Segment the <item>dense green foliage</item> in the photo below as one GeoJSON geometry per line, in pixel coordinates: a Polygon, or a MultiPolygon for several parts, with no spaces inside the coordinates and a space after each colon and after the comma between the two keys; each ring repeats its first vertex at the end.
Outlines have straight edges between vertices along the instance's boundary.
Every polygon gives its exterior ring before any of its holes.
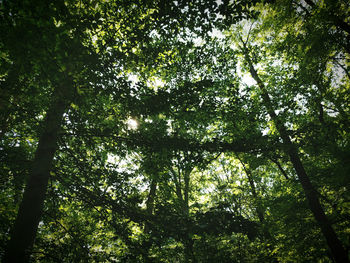
{"type": "Polygon", "coordinates": [[[269,1],[143,1],[131,0],[89,1],[4,1],[0,4],[0,261],[12,250],[10,240],[16,240],[16,229],[25,226],[27,200],[38,201],[32,226],[35,231],[35,241],[22,246],[31,251],[29,262],[347,262],[335,252],[342,252],[349,258],[350,236],[350,8],[346,1],[287,0],[269,1]],[[46,197],[29,199],[32,182],[46,176],[41,188],[46,197]],[[340,245],[332,247],[331,240],[340,245]]]}

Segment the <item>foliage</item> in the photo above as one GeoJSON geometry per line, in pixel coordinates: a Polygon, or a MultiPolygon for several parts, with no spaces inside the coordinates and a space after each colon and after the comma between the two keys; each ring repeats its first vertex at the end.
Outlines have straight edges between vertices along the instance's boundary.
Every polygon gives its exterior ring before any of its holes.
{"type": "Polygon", "coordinates": [[[47,128],[44,123],[58,97],[63,99],[66,105],[59,127],[57,146],[52,162],[43,210],[30,260],[34,262],[335,262],[334,255],[310,207],[298,174],[289,155],[291,145],[295,148],[327,217],[346,253],[350,247],[350,198],[349,194],[350,120],[349,8],[344,1],[167,1],[61,1],[0,1],[0,90],[0,260],[4,255],[28,179],[31,174],[40,138],[47,128]],[[292,144],[286,145],[281,124],[292,144]],[[252,73],[252,65],[261,83],[252,73]],[[266,104],[267,93],[272,105],[266,104]],[[271,116],[271,106],[276,117],[271,116]]]}

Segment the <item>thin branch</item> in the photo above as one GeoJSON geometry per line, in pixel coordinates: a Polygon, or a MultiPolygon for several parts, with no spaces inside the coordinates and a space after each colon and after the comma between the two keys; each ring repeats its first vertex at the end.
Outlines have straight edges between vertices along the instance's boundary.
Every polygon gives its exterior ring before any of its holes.
{"type": "Polygon", "coordinates": [[[245,40],[244,44],[245,46],[248,42],[250,35],[252,27],[255,22],[254,20],[250,25],[248,32],[246,42],[245,40]]]}

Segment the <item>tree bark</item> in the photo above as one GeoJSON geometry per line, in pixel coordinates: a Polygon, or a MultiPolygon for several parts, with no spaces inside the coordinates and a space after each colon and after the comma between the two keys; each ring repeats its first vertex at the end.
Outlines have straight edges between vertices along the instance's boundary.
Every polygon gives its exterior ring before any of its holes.
{"type": "MultiPolygon", "coordinates": [[[[157,184],[157,180],[156,179],[152,179],[151,181],[149,193],[146,203],[146,211],[147,215],[152,216],[153,214],[155,197],[156,197],[157,184]]],[[[142,242],[142,247],[141,251],[143,259],[145,263],[149,263],[153,262],[151,258],[149,256],[149,252],[150,248],[152,245],[152,240],[148,238],[142,242]]],[[[146,221],[144,225],[144,233],[149,234],[151,229],[150,222],[146,221]]]]}
{"type": "MultiPolygon", "coordinates": [[[[193,246],[194,242],[191,236],[188,222],[189,218],[189,195],[190,175],[193,169],[193,166],[189,166],[185,164],[183,170],[179,165],[177,173],[173,168],[170,168],[172,172],[174,177],[174,181],[176,188],[176,193],[182,210],[182,214],[184,221],[184,231],[183,235],[184,253],[184,262],[187,263],[191,263],[189,262],[195,263],[196,261],[193,251],[193,246]]],[[[179,162],[182,162],[182,160],[179,159],[179,162]]]]}
{"type": "Polygon", "coordinates": [[[250,68],[250,72],[252,76],[257,83],[262,93],[262,99],[268,113],[281,137],[285,147],[285,151],[289,157],[305,193],[310,208],[315,218],[318,223],[336,262],[341,263],[349,262],[347,253],[337,236],[322,207],[319,201],[317,193],[312,184],[306,172],[299,156],[298,150],[291,140],[284,125],[275,113],[270,97],[263,83],[257,73],[249,56],[247,47],[243,41],[244,47],[244,54],[250,68]]]}
{"type": "MultiPolygon", "coordinates": [[[[183,212],[186,219],[189,219],[189,192],[190,174],[192,170],[190,167],[189,171],[185,168],[183,172],[184,182],[184,187],[183,196],[184,194],[183,201],[183,212]]],[[[189,227],[189,225],[186,225],[186,240],[184,240],[185,252],[185,262],[187,263],[192,262],[196,262],[193,252],[193,246],[194,242],[190,234],[189,227]]]]}
{"type": "Polygon", "coordinates": [[[250,170],[246,167],[245,163],[241,160],[237,154],[236,155],[238,159],[242,165],[245,172],[247,176],[248,181],[251,188],[252,194],[257,205],[256,210],[257,215],[261,224],[262,223],[264,222],[264,212],[261,207],[259,197],[256,191],[255,182],[254,184],[253,176],[250,170]]]}
{"type": "Polygon", "coordinates": [[[57,149],[58,133],[60,128],[63,115],[66,109],[69,104],[66,96],[67,88],[55,89],[53,96],[51,107],[48,111],[43,125],[44,129],[41,134],[33,162],[32,169],[29,176],[15,222],[10,232],[10,239],[4,254],[3,263],[21,263],[28,262],[29,258],[34,242],[39,224],[43,211],[44,202],[54,155],[57,149]]]}
{"type": "Polygon", "coordinates": [[[256,208],[256,212],[262,227],[263,227],[264,238],[267,240],[267,248],[271,257],[272,262],[276,262],[275,263],[279,262],[277,258],[272,254],[272,251],[274,251],[275,247],[271,242],[273,241],[273,237],[271,235],[269,231],[264,224],[265,218],[264,213],[265,215],[265,212],[260,203],[261,201],[256,190],[252,172],[251,171],[239,157],[237,153],[236,156],[242,165],[244,170],[246,174],[251,188],[252,194],[254,198],[257,205],[256,208]]]}
{"type": "MultiPolygon", "coordinates": [[[[154,200],[156,196],[157,183],[156,179],[152,179],[151,182],[150,186],[150,190],[147,201],[146,202],[146,210],[148,215],[152,215],[153,214],[154,206],[154,200]]],[[[150,228],[149,224],[147,221],[144,226],[144,232],[147,233],[149,232],[150,228]]]]}
{"type": "Polygon", "coordinates": [[[279,170],[286,180],[289,180],[289,178],[286,172],[281,165],[278,160],[279,159],[275,159],[271,158],[269,159],[274,163],[275,163],[279,170]]]}

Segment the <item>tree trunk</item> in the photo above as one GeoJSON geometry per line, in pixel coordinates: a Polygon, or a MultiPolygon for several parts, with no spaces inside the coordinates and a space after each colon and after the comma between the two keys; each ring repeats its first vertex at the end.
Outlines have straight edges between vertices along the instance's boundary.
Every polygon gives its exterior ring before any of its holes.
{"type": "Polygon", "coordinates": [[[33,162],[32,169],[29,176],[15,222],[10,232],[10,239],[7,246],[3,260],[3,263],[21,263],[28,262],[29,258],[34,242],[39,223],[42,215],[45,196],[48,184],[49,177],[54,155],[57,148],[58,134],[64,112],[69,104],[64,90],[55,89],[51,106],[48,111],[43,125],[44,129],[41,134],[33,162]]]}
{"type": "Polygon", "coordinates": [[[190,182],[190,176],[193,169],[193,167],[192,167],[188,169],[184,169],[184,211],[186,219],[186,240],[184,241],[185,251],[185,262],[187,262],[196,263],[197,261],[193,250],[194,242],[191,232],[191,228],[189,208],[189,202],[190,182]]]}
{"type": "MultiPolygon", "coordinates": [[[[156,196],[157,182],[154,178],[153,180],[152,178],[150,186],[150,190],[147,201],[146,202],[146,210],[147,214],[151,216],[153,214],[154,206],[154,200],[156,196]]],[[[149,232],[150,228],[149,224],[147,221],[144,226],[144,232],[147,233],[149,232]]]]}
{"type": "Polygon", "coordinates": [[[251,171],[239,157],[237,153],[236,156],[242,165],[244,170],[246,174],[251,188],[252,194],[256,203],[256,212],[260,222],[263,229],[264,239],[266,239],[267,243],[267,248],[269,252],[269,256],[271,257],[272,262],[276,262],[275,263],[279,262],[277,258],[272,254],[272,251],[274,251],[275,247],[271,242],[273,242],[273,238],[269,231],[264,224],[265,222],[265,215],[264,217],[265,212],[263,208],[260,203],[261,201],[256,190],[255,184],[253,179],[253,175],[251,171]]]}
{"type": "Polygon", "coordinates": [[[246,167],[245,163],[241,160],[237,154],[236,155],[236,156],[242,165],[245,172],[247,176],[248,181],[251,188],[252,194],[254,198],[254,200],[256,204],[256,212],[259,219],[260,223],[264,223],[264,212],[261,207],[259,197],[256,191],[255,185],[251,171],[246,167]]]}
{"type": "Polygon", "coordinates": [[[336,262],[343,263],[349,262],[347,253],[332,227],[332,226],[325,214],[321,205],[316,191],[312,185],[300,159],[297,147],[291,141],[284,125],[275,113],[270,97],[263,83],[257,73],[249,56],[247,47],[244,45],[245,58],[249,64],[251,75],[257,83],[262,93],[262,99],[268,113],[275,125],[277,130],[282,138],[286,153],[287,153],[294,168],[305,193],[310,208],[315,218],[319,225],[334,258],[336,262]]]}
{"type": "MultiPolygon", "coordinates": [[[[147,215],[152,216],[153,214],[154,206],[154,202],[156,195],[157,185],[157,181],[156,179],[152,179],[151,181],[149,194],[146,203],[146,211],[147,215]]],[[[152,241],[149,237],[142,242],[142,246],[141,251],[144,263],[148,263],[153,262],[152,260],[149,256],[149,252],[150,248],[152,245],[152,241]]],[[[151,227],[149,221],[146,221],[144,225],[144,231],[145,235],[150,233],[150,229],[151,227]]]]}
{"type": "Polygon", "coordinates": [[[289,180],[289,178],[286,172],[281,165],[278,160],[279,159],[270,158],[270,160],[274,163],[275,163],[279,170],[286,180],[289,180]]]}

